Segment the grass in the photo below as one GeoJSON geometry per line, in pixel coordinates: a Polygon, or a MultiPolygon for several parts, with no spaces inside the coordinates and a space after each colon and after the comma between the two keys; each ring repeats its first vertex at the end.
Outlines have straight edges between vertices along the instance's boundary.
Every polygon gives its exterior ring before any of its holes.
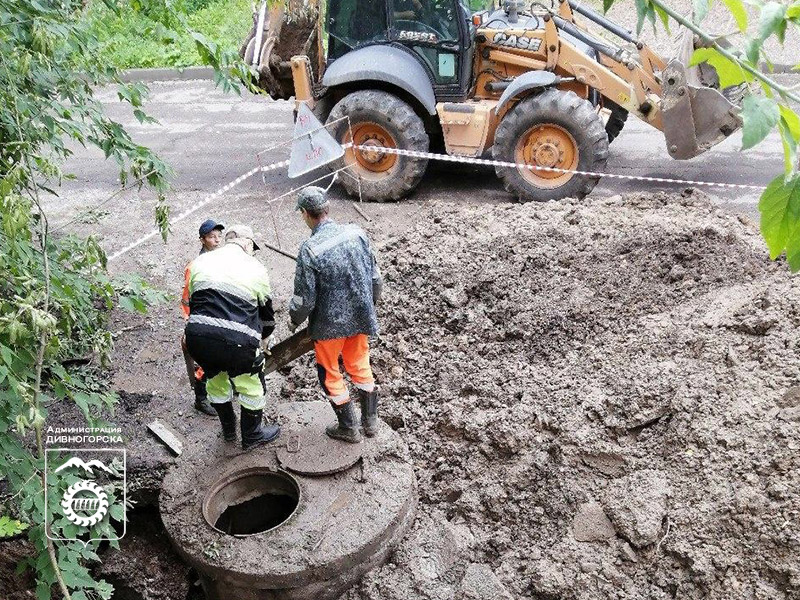
{"type": "MultiPolygon", "coordinates": [[[[160,34],[156,24],[145,16],[132,10],[123,2],[121,13],[117,15],[110,11],[100,2],[93,2],[90,7],[88,16],[94,23],[103,48],[100,54],[111,64],[121,69],[152,67],[186,67],[200,64],[200,59],[193,40],[187,35],[171,38],[160,34]]],[[[188,19],[190,26],[224,48],[237,51],[252,25],[252,0],[187,0],[190,12],[188,19]]]]}

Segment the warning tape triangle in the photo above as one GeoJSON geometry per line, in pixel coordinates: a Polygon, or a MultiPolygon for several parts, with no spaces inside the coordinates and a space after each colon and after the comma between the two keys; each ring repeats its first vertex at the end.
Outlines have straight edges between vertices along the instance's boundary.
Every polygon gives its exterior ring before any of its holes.
{"type": "Polygon", "coordinates": [[[288,178],[296,178],[315,170],[340,158],[344,155],[344,149],[314,115],[311,110],[306,104],[300,104],[298,109],[288,170],[288,178]]]}

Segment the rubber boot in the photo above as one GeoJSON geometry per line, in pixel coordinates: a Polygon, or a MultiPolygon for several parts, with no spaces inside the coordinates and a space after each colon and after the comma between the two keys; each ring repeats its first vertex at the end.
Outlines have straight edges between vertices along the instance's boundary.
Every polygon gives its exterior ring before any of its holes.
{"type": "Polygon", "coordinates": [[[276,424],[270,424],[265,426],[262,424],[263,414],[263,410],[252,410],[241,407],[241,422],[242,444],[243,450],[249,450],[259,445],[273,441],[280,435],[280,427],[276,424]]]}
{"type": "Polygon", "coordinates": [[[358,425],[352,400],[340,405],[338,405],[332,402],[331,403],[339,423],[326,427],[326,433],[329,437],[352,443],[357,443],[361,442],[361,436],[358,429],[358,425]]]}
{"type": "Polygon", "coordinates": [[[378,407],[378,388],[377,386],[370,392],[357,388],[361,410],[361,422],[364,432],[367,437],[373,437],[377,435],[379,422],[377,409],[378,407]]]}
{"type": "Polygon", "coordinates": [[[195,394],[195,400],[194,405],[195,409],[207,415],[211,415],[212,416],[218,413],[209,401],[206,392],[206,386],[205,381],[195,380],[194,384],[195,394]]]}
{"type": "Polygon", "coordinates": [[[232,442],[236,440],[236,416],[233,407],[232,402],[229,401],[224,403],[209,403],[218,416],[222,426],[223,436],[226,442],[232,442]]]}

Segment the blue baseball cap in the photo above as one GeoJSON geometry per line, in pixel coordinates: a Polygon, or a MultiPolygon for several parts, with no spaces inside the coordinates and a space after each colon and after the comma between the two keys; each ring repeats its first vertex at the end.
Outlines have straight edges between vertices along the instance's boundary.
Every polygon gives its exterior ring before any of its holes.
{"type": "Polygon", "coordinates": [[[209,234],[212,230],[219,230],[221,231],[225,229],[225,226],[221,223],[216,222],[212,219],[208,219],[202,223],[199,229],[199,236],[202,237],[209,234]]]}

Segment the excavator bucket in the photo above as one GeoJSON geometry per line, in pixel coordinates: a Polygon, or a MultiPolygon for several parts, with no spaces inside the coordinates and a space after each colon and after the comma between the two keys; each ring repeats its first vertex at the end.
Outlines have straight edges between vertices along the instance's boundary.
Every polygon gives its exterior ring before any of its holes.
{"type": "Polygon", "coordinates": [[[255,68],[259,75],[258,85],[274,99],[290,99],[295,93],[290,60],[295,55],[308,55],[312,65],[318,65],[318,58],[320,54],[317,25],[318,15],[317,1],[289,0],[285,2],[279,2],[268,8],[265,0],[253,15],[253,26],[248,36],[240,48],[240,55],[247,64],[255,68]]]}
{"type": "Polygon", "coordinates": [[[688,159],[701,154],[725,139],[741,127],[742,122],[738,105],[746,90],[746,85],[734,86],[720,90],[718,77],[715,69],[707,63],[689,67],[689,62],[695,48],[695,39],[691,32],[685,30],[678,57],[670,61],[662,74],[662,92],[661,101],[662,125],[669,153],[673,159],[688,159]]]}

